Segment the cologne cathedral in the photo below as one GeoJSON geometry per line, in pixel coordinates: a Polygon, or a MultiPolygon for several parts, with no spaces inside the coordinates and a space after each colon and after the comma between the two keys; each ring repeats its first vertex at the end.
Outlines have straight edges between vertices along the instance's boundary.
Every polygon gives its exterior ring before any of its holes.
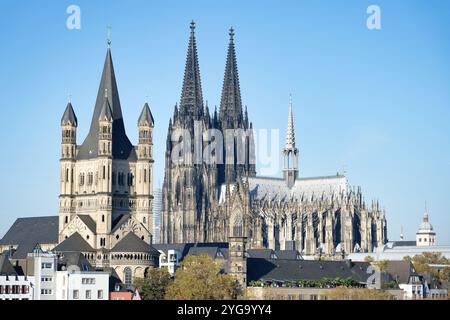
{"type": "Polygon", "coordinates": [[[297,250],[306,255],[324,254],[329,255],[357,252],[369,252],[388,241],[385,213],[376,201],[366,207],[360,188],[350,188],[346,176],[299,177],[299,152],[295,140],[292,101],[289,105],[286,143],[282,153],[284,160],[282,179],[256,176],[253,128],[246,109],[242,107],[234,39],[234,30],[230,29],[226,64],[219,110],[210,111],[203,101],[195,34],[195,25],[192,21],[180,102],[174,109],[168,128],[165,159],[165,172],[163,188],[163,208],[161,226],[161,243],[214,242],[227,242],[229,237],[246,237],[250,248],[265,248],[287,250],[297,250]],[[230,129],[248,131],[241,142],[245,145],[243,161],[238,161],[234,150],[222,146],[220,150],[227,161],[193,161],[197,146],[190,144],[183,162],[173,162],[174,152],[183,139],[174,133],[181,129],[195,136],[195,123],[201,123],[201,148],[207,147],[209,140],[205,136],[213,129],[223,132],[230,129]]]}

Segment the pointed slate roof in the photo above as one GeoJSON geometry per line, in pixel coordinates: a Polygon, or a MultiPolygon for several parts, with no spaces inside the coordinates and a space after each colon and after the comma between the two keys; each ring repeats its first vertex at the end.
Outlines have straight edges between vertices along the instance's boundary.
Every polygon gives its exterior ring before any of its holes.
{"type": "Polygon", "coordinates": [[[243,119],[242,105],[237,64],[234,41],[234,30],[232,27],[229,33],[230,37],[228,49],[226,65],[223,83],[222,94],[220,106],[220,118],[222,122],[227,121],[237,121],[239,124],[243,119]]]}
{"type": "Polygon", "coordinates": [[[98,120],[101,121],[105,120],[110,121],[114,120],[113,119],[113,114],[107,97],[107,93],[105,92],[104,102],[103,103],[100,114],[98,120]]]}
{"type": "Polygon", "coordinates": [[[285,149],[295,149],[295,141],[294,124],[292,102],[292,96],[290,95],[289,109],[288,116],[288,125],[287,129],[286,142],[285,149]]]}
{"type": "Polygon", "coordinates": [[[154,126],[154,120],[148,104],[149,103],[145,103],[139,118],[138,121],[138,125],[148,125],[152,127],[154,126]]]}
{"type": "Polygon", "coordinates": [[[76,127],[78,126],[77,118],[73,109],[71,102],[68,102],[67,106],[61,119],[61,125],[72,125],[76,127]]]}
{"type": "Polygon", "coordinates": [[[203,114],[203,101],[201,83],[198,59],[195,34],[195,24],[193,20],[190,27],[191,31],[187,54],[182,90],[180,102],[180,111],[181,115],[194,117],[196,119],[203,114]]]}
{"type": "Polygon", "coordinates": [[[87,227],[94,233],[96,233],[96,223],[92,218],[91,216],[87,215],[78,215],[78,219],[79,217],[87,227]]]}
{"type": "Polygon", "coordinates": [[[6,255],[0,255],[0,275],[17,275],[17,273],[13,266],[6,255]]]}
{"type": "Polygon", "coordinates": [[[130,232],[111,249],[111,252],[142,252],[151,253],[159,255],[159,251],[154,248],[150,245],[142,240],[135,234],[132,232],[130,232]]]}
{"type": "Polygon", "coordinates": [[[128,159],[130,156],[134,158],[136,157],[134,148],[126,135],[122,114],[118,90],[115,76],[110,48],[108,47],[106,56],[93,115],[89,132],[83,143],[78,149],[77,159],[90,159],[98,156],[98,137],[99,125],[98,121],[105,102],[105,91],[112,114],[113,121],[112,140],[112,154],[114,159],[128,159]]]}
{"type": "Polygon", "coordinates": [[[55,253],[56,252],[93,252],[95,251],[83,238],[78,232],[73,233],[70,237],[66,239],[54,248],[55,253]]]}

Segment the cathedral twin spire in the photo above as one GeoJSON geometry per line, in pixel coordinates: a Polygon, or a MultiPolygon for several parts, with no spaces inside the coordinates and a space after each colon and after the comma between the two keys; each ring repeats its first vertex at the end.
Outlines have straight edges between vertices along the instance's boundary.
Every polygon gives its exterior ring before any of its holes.
{"type": "Polygon", "coordinates": [[[195,34],[195,23],[193,20],[190,27],[191,31],[190,36],[186,61],[183,84],[180,102],[180,106],[179,111],[182,116],[190,116],[198,120],[203,114],[203,100],[199,67],[195,34]]]}
{"type": "MultiPolygon", "coordinates": [[[[242,105],[234,41],[234,29],[230,27],[229,34],[230,38],[229,42],[225,72],[224,76],[220,108],[218,115],[214,115],[212,119],[219,122],[223,129],[229,128],[242,127],[244,123],[248,128],[248,117],[246,111],[244,116],[242,105]]],[[[209,113],[208,107],[204,108],[199,65],[195,34],[195,22],[192,21],[190,27],[191,31],[188,46],[184,76],[181,97],[179,106],[175,106],[173,118],[173,124],[178,118],[199,120],[205,113],[209,113]]]]}
{"type": "Polygon", "coordinates": [[[241,125],[243,120],[243,115],[239,79],[234,42],[234,29],[230,27],[229,34],[230,37],[229,42],[227,57],[225,72],[224,76],[222,94],[220,108],[220,117],[223,129],[237,127],[241,125]]]}

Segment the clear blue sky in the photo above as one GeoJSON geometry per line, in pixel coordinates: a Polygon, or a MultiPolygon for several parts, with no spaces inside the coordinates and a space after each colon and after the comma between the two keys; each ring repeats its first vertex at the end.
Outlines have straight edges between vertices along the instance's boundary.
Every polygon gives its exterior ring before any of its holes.
{"type": "Polygon", "coordinates": [[[293,93],[297,144],[301,152],[301,176],[333,175],[345,165],[351,185],[361,185],[367,199],[378,198],[387,211],[389,237],[397,240],[402,226],[408,239],[412,239],[421,220],[426,200],[439,243],[450,243],[450,47],[450,1],[419,1],[344,0],[338,1],[85,1],[0,1],[0,133],[1,137],[0,236],[4,233],[17,217],[58,214],[60,119],[70,93],[79,122],[78,143],[82,142],[88,130],[94,105],[106,49],[106,25],[112,25],[112,51],[127,132],[133,143],[137,142],[136,120],[148,94],[155,121],[155,183],[162,182],[163,154],[169,116],[180,96],[190,20],[195,19],[204,98],[211,106],[219,104],[228,38],[228,27],[234,26],[243,103],[247,105],[255,128],[279,128],[283,140],[286,127],[288,94],[293,93]],[[366,9],[371,4],[380,5],[382,12],[382,30],[372,32],[366,28],[366,9]],[[81,7],[81,30],[68,30],[66,9],[71,3],[81,7]]]}

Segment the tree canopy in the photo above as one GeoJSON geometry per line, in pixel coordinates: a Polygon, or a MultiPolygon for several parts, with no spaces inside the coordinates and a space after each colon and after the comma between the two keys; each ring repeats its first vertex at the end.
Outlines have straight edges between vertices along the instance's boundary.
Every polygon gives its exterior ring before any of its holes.
{"type": "Polygon", "coordinates": [[[167,288],[172,281],[173,281],[169,273],[166,268],[158,268],[150,270],[145,278],[136,278],[134,281],[134,285],[140,293],[143,300],[160,300],[164,299],[167,288]]]}
{"type": "Polygon", "coordinates": [[[192,255],[185,258],[180,266],[175,273],[174,280],[169,286],[166,293],[165,298],[171,300],[220,300],[231,299],[235,297],[238,290],[238,287],[234,279],[229,275],[221,274],[219,267],[209,255],[192,255]]]}

